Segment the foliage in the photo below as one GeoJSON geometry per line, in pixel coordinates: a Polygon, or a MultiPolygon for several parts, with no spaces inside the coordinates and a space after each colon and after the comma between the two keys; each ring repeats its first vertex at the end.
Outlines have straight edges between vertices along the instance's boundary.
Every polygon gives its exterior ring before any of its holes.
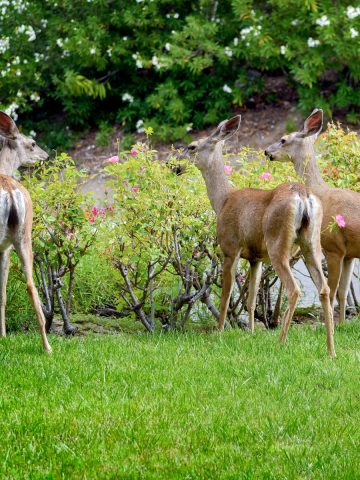
{"type": "Polygon", "coordinates": [[[329,124],[327,131],[321,135],[321,140],[320,144],[322,172],[327,183],[339,188],[348,188],[353,190],[360,191],[359,155],[360,145],[360,140],[356,133],[351,131],[344,131],[341,125],[329,124]]]}
{"type": "Polygon", "coordinates": [[[0,341],[0,383],[1,397],[0,422],[2,447],[0,451],[0,476],[5,479],[74,479],[95,478],[101,480],[118,478],[155,480],[168,479],[291,479],[346,480],[358,478],[360,432],[359,423],[358,381],[360,320],[336,328],[337,359],[333,361],[326,358],[324,328],[295,327],[290,329],[288,343],[284,348],[277,348],[277,332],[225,332],[221,335],[177,334],[91,336],[64,340],[55,336],[50,340],[55,353],[48,359],[41,352],[39,335],[12,335],[0,341]]]}
{"type": "MultiPolygon", "coordinates": [[[[353,6],[351,0],[295,1],[213,0],[177,1],[175,6],[167,0],[126,2],[122,4],[100,0],[87,1],[19,0],[12,2],[0,0],[1,15],[0,20],[0,106],[15,117],[20,113],[32,119],[43,120],[42,112],[51,113],[65,112],[68,126],[73,127],[114,120],[123,123],[128,131],[142,131],[144,126],[153,126],[158,137],[165,140],[183,138],[190,129],[213,123],[263,89],[268,74],[277,75],[282,72],[298,92],[300,108],[307,111],[315,106],[322,107],[329,113],[332,108],[347,108],[348,118],[356,121],[359,104],[358,90],[360,74],[358,58],[360,37],[359,33],[360,7],[353,6]]],[[[54,137],[52,131],[52,143],[62,138],[54,137]]]]}

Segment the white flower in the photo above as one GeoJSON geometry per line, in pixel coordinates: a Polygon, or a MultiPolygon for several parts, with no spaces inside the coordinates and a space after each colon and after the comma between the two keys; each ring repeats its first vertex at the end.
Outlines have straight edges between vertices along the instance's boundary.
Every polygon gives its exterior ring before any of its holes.
{"type": "Polygon", "coordinates": [[[41,55],[39,53],[35,52],[34,54],[35,62],[39,62],[41,58],[41,55]]]}
{"type": "Polygon", "coordinates": [[[16,121],[18,119],[18,115],[17,115],[16,111],[19,107],[19,105],[15,103],[11,103],[5,110],[5,113],[10,116],[16,121]]]}
{"type": "Polygon", "coordinates": [[[156,67],[160,66],[159,65],[159,62],[157,57],[155,54],[152,58],[152,64],[156,67]]]}
{"type": "Polygon", "coordinates": [[[186,128],[186,132],[190,132],[192,129],[192,123],[190,123],[186,128]]]}
{"type": "Polygon", "coordinates": [[[136,0],[136,3],[141,3],[145,0],[136,0]]]}
{"type": "Polygon", "coordinates": [[[127,41],[128,37],[126,36],[124,36],[123,39],[125,41],[127,41]]]}
{"type": "Polygon", "coordinates": [[[140,69],[143,68],[143,64],[141,60],[137,59],[136,62],[136,67],[140,69]]]}
{"type": "Polygon", "coordinates": [[[36,92],[32,93],[30,96],[30,100],[37,102],[40,100],[40,97],[38,93],[36,92]]]}
{"type": "Polygon", "coordinates": [[[230,47],[226,46],[224,50],[225,50],[225,54],[230,57],[232,57],[233,53],[230,47]]]}
{"type": "Polygon", "coordinates": [[[137,133],[142,133],[144,132],[144,128],[141,126],[145,123],[141,119],[137,121],[136,125],[136,129],[137,133]]]}
{"type": "Polygon", "coordinates": [[[0,73],[2,77],[5,77],[7,73],[5,70],[2,70],[0,73]]]}
{"type": "Polygon", "coordinates": [[[239,40],[236,36],[233,41],[235,47],[236,45],[237,47],[239,40]]]}
{"type": "Polygon", "coordinates": [[[19,76],[23,75],[22,74],[21,70],[19,69],[16,70],[16,75],[19,76]]]}
{"type": "Polygon", "coordinates": [[[9,38],[7,37],[2,37],[4,38],[0,38],[0,54],[2,54],[6,52],[9,47],[9,38]]]}
{"type": "Polygon", "coordinates": [[[45,28],[47,27],[48,21],[47,19],[41,19],[40,22],[42,27],[45,28]]]}
{"type": "Polygon", "coordinates": [[[224,84],[223,89],[224,92],[228,93],[232,93],[232,89],[226,84],[224,84]]]}
{"type": "Polygon", "coordinates": [[[19,90],[17,93],[17,97],[22,97],[23,95],[23,93],[19,90]]]}
{"type": "Polygon", "coordinates": [[[309,37],[307,41],[308,46],[312,48],[312,47],[316,47],[316,46],[320,45],[320,41],[319,40],[315,40],[311,37],[309,37]]]}
{"type": "Polygon", "coordinates": [[[16,65],[20,64],[20,60],[19,56],[16,56],[12,62],[15,66],[16,65]]]}
{"type": "Polygon", "coordinates": [[[283,55],[285,55],[286,51],[286,46],[282,45],[281,47],[280,45],[280,53],[283,55]]]}
{"type": "Polygon", "coordinates": [[[127,93],[124,93],[122,96],[122,101],[126,101],[130,103],[133,103],[134,99],[134,98],[131,94],[127,93]]]}
{"type": "Polygon", "coordinates": [[[165,45],[165,49],[166,51],[170,51],[171,47],[170,43],[167,42],[165,45]]]}
{"type": "Polygon", "coordinates": [[[34,137],[32,138],[36,137],[37,133],[33,130],[32,129],[29,133],[31,137],[34,137]]]}
{"type": "Polygon", "coordinates": [[[95,53],[96,55],[96,49],[97,48],[94,47],[90,48],[90,54],[94,55],[95,53]]]}
{"type": "Polygon", "coordinates": [[[110,58],[112,55],[112,47],[110,47],[107,49],[107,53],[110,58]]]}
{"type": "Polygon", "coordinates": [[[291,25],[294,26],[298,25],[299,24],[299,20],[297,19],[295,19],[291,21],[291,25]]]}
{"type": "Polygon", "coordinates": [[[178,14],[180,13],[174,13],[173,17],[176,19],[178,19],[180,15],[178,14]]]}
{"type": "Polygon", "coordinates": [[[56,44],[61,48],[63,47],[64,43],[63,39],[62,38],[58,38],[56,41],[56,44]]]}
{"type": "Polygon", "coordinates": [[[352,6],[348,6],[346,12],[347,15],[349,19],[351,19],[355,18],[360,15],[360,7],[355,8],[352,6]]]}
{"type": "Polygon", "coordinates": [[[28,26],[26,32],[25,32],[28,37],[28,41],[30,42],[35,40],[36,39],[36,35],[35,31],[32,26],[28,26]]]}
{"type": "Polygon", "coordinates": [[[351,38],[356,38],[358,35],[359,34],[357,30],[353,28],[350,28],[350,34],[351,38]]]}
{"type": "Polygon", "coordinates": [[[317,19],[315,23],[321,27],[330,25],[330,21],[326,15],[323,15],[323,16],[318,19],[317,19]]]}

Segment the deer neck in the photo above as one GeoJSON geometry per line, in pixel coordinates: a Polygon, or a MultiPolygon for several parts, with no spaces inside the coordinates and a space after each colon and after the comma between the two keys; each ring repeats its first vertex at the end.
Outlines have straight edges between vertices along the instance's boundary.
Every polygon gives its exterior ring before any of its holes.
{"type": "Polygon", "coordinates": [[[205,169],[201,169],[201,172],[205,181],[208,196],[211,204],[217,215],[220,212],[231,189],[230,185],[224,170],[224,165],[222,151],[222,142],[219,142],[216,146],[207,163],[205,169]]]}
{"type": "Polygon", "coordinates": [[[296,172],[299,177],[304,179],[306,186],[315,191],[320,190],[327,186],[320,173],[316,160],[315,151],[314,146],[313,139],[309,138],[305,138],[303,143],[301,147],[292,158],[294,166],[296,172]]]}
{"type": "Polygon", "coordinates": [[[0,174],[9,176],[13,176],[21,164],[21,162],[15,142],[7,140],[4,140],[2,149],[0,152],[0,174]]]}

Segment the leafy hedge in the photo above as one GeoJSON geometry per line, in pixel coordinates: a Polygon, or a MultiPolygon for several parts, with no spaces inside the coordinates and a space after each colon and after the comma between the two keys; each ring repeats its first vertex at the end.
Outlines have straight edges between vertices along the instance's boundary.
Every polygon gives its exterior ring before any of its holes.
{"type": "MultiPolygon", "coordinates": [[[[266,1],[236,0],[179,0],[175,3],[168,0],[139,0],[128,2],[114,2],[110,0],[31,0],[0,0],[0,106],[16,118],[18,114],[27,114],[29,130],[35,114],[39,131],[48,128],[48,113],[66,112],[66,124],[72,128],[102,121],[123,122],[129,131],[140,131],[151,124],[159,137],[166,140],[184,137],[190,129],[216,122],[233,108],[242,105],[253,93],[262,91],[266,73],[284,74],[298,92],[300,107],[309,111],[315,105],[323,108],[329,113],[331,108],[347,108],[350,120],[357,120],[356,108],[360,106],[357,90],[359,86],[360,10],[352,1],[314,0],[270,0],[266,1]]],[[[62,138],[53,136],[50,143],[61,144],[62,138]]]]}

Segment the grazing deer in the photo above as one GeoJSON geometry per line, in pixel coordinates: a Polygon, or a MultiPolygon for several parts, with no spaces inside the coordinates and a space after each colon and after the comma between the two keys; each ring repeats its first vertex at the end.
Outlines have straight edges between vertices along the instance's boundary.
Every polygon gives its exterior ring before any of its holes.
{"type": "Polygon", "coordinates": [[[336,295],[338,293],[340,309],[339,323],[344,322],[346,313],[346,301],[349,289],[355,259],[360,257],[360,193],[355,192],[347,189],[333,188],[327,185],[321,176],[315,157],[314,143],[322,128],[323,118],[323,111],[316,108],[305,121],[302,131],[285,135],[277,142],[266,148],[265,153],[272,160],[292,162],[299,177],[303,178],[307,187],[320,199],[323,209],[323,216],[321,238],[321,244],[328,264],[328,284],[330,288],[330,300],[333,308],[336,295]],[[333,229],[329,228],[337,214],[342,215],[346,223],[345,228],[333,229]]]}
{"type": "Polygon", "coordinates": [[[27,289],[36,313],[40,329],[44,351],[51,353],[51,348],[48,342],[45,330],[45,320],[37,290],[33,280],[33,257],[31,236],[32,222],[32,203],[29,193],[21,184],[10,177],[20,165],[31,164],[48,158],[47,153],[37,146],[33,139],[20,133],[12,119],[5,113],[0,111],[0,136],[4,137],[2,149],[0,153],[0,337],[6,336],[5,321],[6,289],[9,266],[9,255],[12,245],[18,254],[26,277],[27,289]]]}
{"type": "Polygon", "coordinates": [[[321,268],[320,228],[322,216],[321,203],[299,183],[283,184],[272,190],[262,190],[250,188],[234,189],[230,186],[224,170],[223,155],[223,146],[225,141],[238,131],[241,120],[240,115],[220,123],[216,130],[207,138],[193,142],[185,148],[183,156],[192,159],[201,172],[205,181],[210,202],[217,215],[217,239],[224,256],[222,289],[220,315],[217,329],[223,329],[233,285],[237,262],[240,257],[248,260],[250,264],[249,292],[247,302],[250,330],[254,331],[254,317],[256,298],[261,276],[262,261],[269,259],[286,289],[288,300],[288,307],[286,311],[279,340],[285,342],[294,311],[300,294],[300,290],[291,271],[289,264],[294,248],[300,247],[306,263],[318,290],[325,318],[327,337],[327,347],[329,355],[335,356],[333,337],[333,327],[332,312],[329,299],[329,290],[321,268]]]}

